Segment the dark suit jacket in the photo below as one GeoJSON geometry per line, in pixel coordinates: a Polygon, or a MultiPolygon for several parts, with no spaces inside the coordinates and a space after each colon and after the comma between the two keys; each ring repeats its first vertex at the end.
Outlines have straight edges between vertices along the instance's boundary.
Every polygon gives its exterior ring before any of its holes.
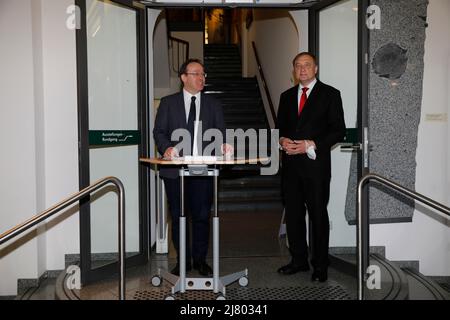
{"type": "MultiPolygon", "coordinates": [[[[187,130],[186,113],[185,109],[183,91],[181,92],[162,98],[155,121],[153,133],[154,137],[159,153],[163,155],[167,148],[176,146],[181,141],[171,141],[172,134],[176,129],[183,128],[187,130]]],[[[219,101],[212,97],[201,93],[200,110],[199,118],[202,123],[202,133],[211,128],[216,128],[221,131],[225,144],[225,126],[222,106],[219,101]]],[[[160,171],[160,176],[168,178],[174,178],[178,177],[178,169],[162,167],[160,171]]],[[[212,142],[209,141],[203,141],[203,149],[212,142]]]]}
{"type": "Polygon", "coordinates": [[[337,143],[343,141],[346,131],[341,96],[338,90],[317,80],[317,82],[310,94],[299,118],[298,115],[298,85],[289,89],[281,94],[278,112],[277,123],[277,127],[280,131],[280,137],[285,137],[294,140],[313,140],[316,145],[316,160],[309,159],[306,154],[291,156],[284,154],[282,159],[283,171],[287,172],[296,170],[300,176],[309,177],[326,178],[331,177],[331,155],[330,151],[332,146],[337,143]]]}

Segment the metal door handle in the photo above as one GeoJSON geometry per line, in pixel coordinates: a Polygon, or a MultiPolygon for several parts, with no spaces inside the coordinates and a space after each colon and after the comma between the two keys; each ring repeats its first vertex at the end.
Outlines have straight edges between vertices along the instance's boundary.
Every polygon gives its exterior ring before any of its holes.
{"type": "Polygon", "coordinates": [[[362,150],[362,144],[360,143],[356,143],[358,144],[344,144],[340,146],[341,151],[348,151],[352,152],[354,151],[358,151],[362,150]]]}

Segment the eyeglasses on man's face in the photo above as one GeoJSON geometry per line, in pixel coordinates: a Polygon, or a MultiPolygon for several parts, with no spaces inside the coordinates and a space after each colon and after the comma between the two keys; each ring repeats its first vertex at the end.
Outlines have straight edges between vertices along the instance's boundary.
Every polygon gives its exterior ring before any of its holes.
{"type": "Polygon", "coordinates": [[[207,78],[207,74],[205,73],[191,72],[187,72],[184,74],[189,75],[191,75],[196,77],[200,77],[207,78]]]}

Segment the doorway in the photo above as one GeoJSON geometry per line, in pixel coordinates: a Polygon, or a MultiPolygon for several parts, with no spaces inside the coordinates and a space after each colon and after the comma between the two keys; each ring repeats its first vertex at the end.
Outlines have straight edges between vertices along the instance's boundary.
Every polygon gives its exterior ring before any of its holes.
{"type": "MultiPolygon", "coordinates": [[[[322,81],[338,88],[341,92],[345,109],[347,132],[347,138],[342,144],[335,147],[332,154],[333,160],[333,166],[332,195],[330,199],[329,208],[332,232],[330,245],[334,247],[356,247],[356,228],[351,225],[355,221],[349,221],[346,212],[356,210],[356,203],[347,203],[346,198],[347,192],[354,192],[356,182],[367,171],[365,154],[367,150],[362,150],[362,141],[364,129],[367,125],[367,68],[366,57],[368,32],[365,25],[368,2],[363,0],[328,0],[318,2],[306,8],[286,8],[294,18],[298,28],[304,28],[305,22],[299,22],[299,11],[308,12],[309,21],[305,24],[309,30],[309,48],[305,49],[316,54],[319,61],[319,76],[322,81]]],[[[258,6],[241,6],[237,4],[238,9],[225,6],[197,6],[205,10],[205,42],[215,42],[219,43],[232,42],[233,28],[239,29],[243,24],[226,25],[226,21],[232,21],[245,10],[245,28],[251,29],[252,24],[258,23],[258,17],[254,10],[259,10],[258,6]],[[217,26],[210,26],[214,21],[217,26]]],[[[263,10],[279,9],[284,6],[278,2],[273,8],[268,7],[263,10]]],[[[304,38],[300,38],[298,42],[305,42],[304,38]]],[[[271,66],[280,64],[272,61],[271,66]]],[[[242,60],[246,59],[247,55],[243,55],[242,60]]],[[[239,45],[244,42],[240,38],[239,45]]],[[[237,21],[243,21],[241,16],[237,21]]],[[[274,100],[279,98],[274,94],[274,100]]]]}
{"type": "MultiPolygon", "coordinates": [[[[76,0],[82,11],[82,27],[77,34],[79,75],[80,133],[80,188],[87,186],[103,174],[117,175],[125,181],[127,201],[127,255],[127,266],[146,262],[151,247],[156,241],[154,236],[156,209],[154,205],[156,180],[150,169],[139,165],[138,158],[155,156],[154,143],[151,136],[152,122],[156,113],[154,61],[153,48],[159,45],[152,42],[156,18],[163,8],[170,8],[186,4],[173,2],[133,6],[130,1],[76,0]],[[106,134],[129,134],[135,138],[128,144],[91,144],[95,136],[106,134]]],[[[346,55],[345,49],[352,49],[351,68],[351,85],[345,84],[343,91],[344,103],[351,108],[346,114],[347,127],[354,129],[355,145],[360,145],[367,112],[367,94],[364,73],[366,69],[364,39],[367,35],[364,27],[366,0],[343,0],[339,1],[322,1],[315,5],[307,4],[292,5],[278,1],[266,4],[264,10],[285,8],[290,11],[296,21],[296,10],[309,11],[309,51],[313,51],[319,58],[322,80],[339,88],[347,80],[334,77],[343,71],[335,69],[336,62],[330,52],[341,50],[340,55],[346,55]],[[352,34],[350,47],[326,41],[334,38],[339,22],[329,23],[328,17],[337,14],[338,19],[347,20],[344,15],[339,14],[340,10],[350,7],[352,11],[352,34]]],[[[112,246],[117,235],[115,225],[109,218],[114,210],[109,204],[113,199],[92,197],[90,204],[87,199],[82,205],[80,217],[83,282],[89,282],[111,274],[117,269],[116,259],[117,249],[112,246]]],[[[334,211],[330,214],[333,228],[331,232],[349,236],[342,245],[355,246],[351,239],[356,237],[356,232],[349,229],[343,217],[346,209],[340,196],[330,204],[334,211]]],[[[235,41],[233,26],[226,26],[213,41],[235,41]]],[[[256,21],[251,9],[260,6],[233,4],[233,7],[245,8],[253,14],[245,14],[245,28],[250,28],[256,21]]],[[[334,158],[344,166],[349,167],[349,154],[343,154],[336,148],[334,158]]],[[[191,6],[204,12],[213,12],[218,6],[201,4],[191,6]]],[[[362,174],[362,151],[355,148],[358,165],[357,178],[362,174]]],[[[234,13],[222,16],[222,23],[235,19],[234,13]]],[[[336,181],[349,179],[343,170],[342,177],[336,175],[336,181]]],[[[345,189],[338,182],[336,189],[345,189]]],[[[227,12],[227,6],[222,6],[223,11],[227,12]]],[[[334,172],[341,173],[334,165],[334,172]]]]}
{"type": "MultiPolygon", "coordinates": [[[[81,25],[77,32],[77,48],[79,107],[79,167],[80,189],[84,188],[98,180],[107,176],[115,176],[121,180],[125,189],[125,221],[126,265],[130,266],[146,262],[148,247],[147,209],[149,205],[147,178],[144,171],[139,165],[139,157],[148,153],[147,121],[145,119],[147,113],[145,87],[146,80],[145,65],[145,11],[123,1],[77,0],[76,4],[81,10],[81,25]]],[[[83,285],[106,278],[118,272],[118,233],[116,200],[117,194],[106,189],[81,201],[80,212],[80,250],[81,280],[83,285]]]]}

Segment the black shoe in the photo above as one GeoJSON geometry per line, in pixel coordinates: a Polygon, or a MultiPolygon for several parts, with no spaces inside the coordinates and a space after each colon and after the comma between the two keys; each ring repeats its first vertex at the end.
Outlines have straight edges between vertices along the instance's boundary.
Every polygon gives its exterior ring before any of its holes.
{"type": "MultiPolygon", "coordinates": [[[[171,270],[171,273],[177,276],[179,276],[180,272],[180,266],[178,262],[175,267],[171,270]]],[[[189,263],[187,263],[186,266],[186,271],[190,271],[192,268],[191,264],[189,263]]]]}
{"type": "Polygon", "coordinates": [[[309,271],[310,268],[308,263],[296,264],[295,263],[291,261],[290,263],[286,265],[281,267],[277,270],[279,274],[287,275],[296,274],[294,273],[300,272],[309,271]]]}
{"type": "Polygon", "coordinates": [[[327,276],[327,270],[315,270],[312,275],[311,280],[314,281],[324,282],[327,281],[328,277],[327,276]]]}
{"type": "Polygon", "coordinates": [[[211,267],[204,261],[198,261],[193,264],[194,269],[198,270],[199,274],[205,276],[209,276],[213,274],[213,271],[211,267]]]}

